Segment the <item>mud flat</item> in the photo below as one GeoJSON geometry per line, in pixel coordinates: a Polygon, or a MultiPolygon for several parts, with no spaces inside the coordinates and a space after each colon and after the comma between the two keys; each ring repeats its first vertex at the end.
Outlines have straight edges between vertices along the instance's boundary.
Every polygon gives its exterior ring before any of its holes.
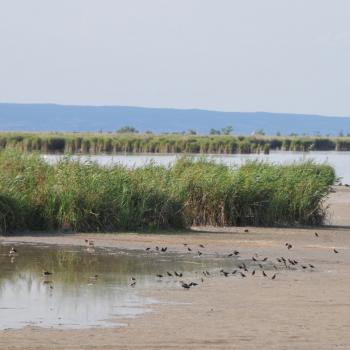
{"type": "Polygon", "coordinates": [[[26,327],[19,330],[5,330],[0,332],[0,349],[217,349],[350,349],[350,188],[338,186],[327,201],[330,206],[330,226],[315,228],[222,228],[196,227],[191,232],[172,234],[119,234],[39,235],[8,237],[1,237],[0,243],[23,242],[52,244],[85,245],[84,239],[93,239],[96,246],[116,247],[130,249],[144,249],[148,246],[168,246],[168,250],[174,252],[184,252],[184,243],[196,249],[202,243],[204,254],[227,254],[235,249],[239,250],[242,258],[248,258],[257,253],[259,258],[267,257],[272,261],[281,256],[301,261],[305,265],[312,264],[315,268],[302,269],[298,266],[295,270],[278,271],[275,280],[270,280],[274,271],[267,271],[269,278],[263,277],[260,270],[255,275],[242,278],[215,276],[205,279],[201,286],[186,291],[180,288],[164,289],[160,287],[141,291],[148,296],[164,302],[152,307],[153,311],[131,320],[124,320],[128,327],[74,330],[49,329],[26,327]],[[293,246],[287,250],[286,241],[293,246]]]}

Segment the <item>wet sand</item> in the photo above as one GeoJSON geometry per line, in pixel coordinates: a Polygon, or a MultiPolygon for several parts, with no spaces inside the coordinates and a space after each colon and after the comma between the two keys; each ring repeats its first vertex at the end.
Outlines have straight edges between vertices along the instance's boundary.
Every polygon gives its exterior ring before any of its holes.
{"type": "Polygon", "coordinates": [[[39,242],[53,244],[73,244],[84,245],[84,238],[94,239],[96,246],[111,246],[129,249],[143,249],[148,246],[168,246],[170,251],[184,251],[183,242],[195,248],[200,244],[205,245],[204,254],[227,253],[238,248],[243,258],[250,258],[254,253],[274,259],[281,256],[298,259],[316,266],[315,271],[280,271],[275,281],[261,276],[260,272],[254,277],[243,279],[231,277],[213,277],[206,279],[202,285],[187,291],[180,288],[166,289],[159,288],[141,291],[163,302],[153,307],[153,311],[135,319],[123,321],[129,325],[123,328],[73,330],[55,330],[27,327],[20,330],[6,330],[0,332],[0,349],[218,349],[350,349],[350,188],[340,187],[329,198],[332,227],[288,229],[282,228],[248,228],[249,232],[244,232],[245,228],[196,228],[191,232],[172,234],[148,234],[44,235],[1,237],[2,242],[39,242]],[[294,247],[290,250],[285,247],[287,241],[294,247]],[[314,234],[315,230],[319,235],[318,239],[314,234]],[[332,252],[335,247],[339,254],[332,252]]]}

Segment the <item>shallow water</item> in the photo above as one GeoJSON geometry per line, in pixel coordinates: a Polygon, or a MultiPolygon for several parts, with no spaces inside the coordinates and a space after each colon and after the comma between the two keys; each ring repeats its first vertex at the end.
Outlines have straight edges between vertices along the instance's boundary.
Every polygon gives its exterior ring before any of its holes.
{"type": "Polygon", "coordinates": [[[39,245],[16,245],[18,256],[9,256],[10,245],[0,245],[0,329],[19,328],[29,325],[45,327],[76,328],[119,326],[118,318],[134,317],[150,310],[152,304],[158,301],[141,296],[141,291],[147,288],[181,288],[179,280],[200,282],[201,273],[204,269],[217,273],[221,267],[232,267],[232,259],[210,256],[205,257],[187,253],[181,254],[150,252],[130,252],[113,249],[93,249],[89,253],[85,247],[58,247],[39,245]],[[157,278],[156,274],[164,274],[175,271],[184,273],[183,278],[166,277],[162,279],[157,278]],[[130,286],[130,279],[133,275],[137,281],[135,288],[130,286]],[[53,273],[47,277],[42,276],[44,269],[53,273]]]}
{"type": "MultiPolygon", "coordinates": [[[[222,163],[232,166],[239,166],[243,164],[248,160],[262,160],[282,164],[303,160],[313,160],[319,163],[327,163],[331,165],[335,168],[337,176],[343,178],[340,180],[344,183],[350,183],[350,152],[337,152],[333,151],[325,152],[286,152],[276,151],[267,155],[261,154],[245,154],[223,155],[208,155],[207,158],[222,163]]],[[[180,155],[172,154],[127,154],[123,155],[112,155],[82,156],[78,157],[83,161],[95,161],[102,165],[121,164],[128,167],[137,167],[142,166],[151,162],[167,166],[175,162],[180,155]]],[[[50,163],[56,162],[64,156],[54,155],[44,155],[43,157],[50,163]]],[[[199,155],[192,155],[195,157],[202,157],[199,155]]]]}

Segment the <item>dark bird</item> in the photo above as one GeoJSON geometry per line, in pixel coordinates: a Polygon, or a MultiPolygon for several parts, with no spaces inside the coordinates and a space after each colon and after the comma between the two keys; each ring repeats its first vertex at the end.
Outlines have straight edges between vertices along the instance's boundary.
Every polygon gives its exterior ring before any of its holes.
{"type": "Polygon", "coordinates": [[[205,271],[208,276],[211,274],[206,270],[207,271],[205,271]]]}
{"type": "Polygon", "coordinates": [[[237,272],[237,270],[234,270],[232,273],[232,275],[235,275],[237,272]]]}
{"type": "Polygon", "coordinates": [[[280,263],[283,261],[279,258],[276,258],[276,260],[280,263]]]}
{"type": "Polygon", "coordinates": [[[136,283],[136,281],[133,281],[130,285],[131,287],[135,287],[136,283]]]}
{"type": "Polygon", "coordinates": [[[190,289],[191,286],[189,284],[182,282],[181,281],[181,286],[185,289],[190,289]]]}
{"type": "Polygon", "coordinates": [[[235,249],[233,253],[235,254],[233,255],[237,255],[236,256],[240,254],[240,252],[236,250],[235,249]]]}
{"type": "Polygon", "coordinates": [[[264,272],[266,271],[262,271],[262,275],[265,277],[268,277],[266,273],[264,272]]]}
{"type": "Polygon", "coordinates": [[[173,277],[173,275],[169,272],[167,270],[167,274],[169,277],[173,277]]]}
{"type": "Polygon", "coordinates": [[[220,273],[221,273],[226,277],[228,277],[229,273],[225,271],[222,269],[221,268],[220,273]]]}
{"type": "Polygon", "coordinates": [[[246,276],[244,273],[240,272],[241,277],[245,278],[246,276]]]}
{"type": "Polygon", "coordinates": [[[192,286],[198,286],[198,283],[194,282],[192,282],[188,285],[191,287],[192,286]]]}
{"type": "Polygon", "coordinates": [[[263,266],[263,265],[259,263],[258,265],[262,270],[263,266]]]}
{"type": "Polygon", "coordinates": [[[287,245],[288,250],[290,250],[293,246],[290,244],[287,245]]]}
{"type": "Polygon", "coordinates": [[[312,264],[309,264],[309,267],[313,269],[316,267],[312,264]]]}
{"type": "Polygon", "coordinates": [[[167,247],[162,247],[161,250],[162,252],[166,252],[167,251],[167,247]]]}
{"type": "Polygon", "coordinates": [[[333,250],[335,254],[339,253],[339,251],[335,249],[333,249],[333,250]]]}
{"type": "Polygon", "coordinates": [[[307,269],[308,266],[304,265],[301,265],[302,269],[307,269]]]}
{"type": "Polygon", "coordinates": [[[136,278],[135,277],[131,277],[130,281],[131,280],[132,281],[136,281],[136,278]]]}
{"type": "Polygon", "coordinates": [[[52,272],[51,272],[44,270],[43,273],[44,276],[48,276],[52,275],[52,272]]]}
{"type": "Polygon", "coordinates": [[[187,247],[188,251],[192,251],[192,250],[189,246],[188,249],[187,247]]]}
{"type": "Polygon", "coordinates": [[[319,237],[319,234],[316,232],[313,234],[317,237],[319,237]]]}
{"type": "Polygon", "coordinates": [[[274,274],[271,278],[271,280],[274,280],[276,278],[276,274],[274,274]]]}
{"type": "Polygon", "coordinates": [[[187,243],[183,243],[184,247],[185,246],[189,245],[187,243]]]}
{"type": "Polygon", "coordinates": [[[203,284],[204,280],[201,276],[201,281],[203,284]]]}
{"type": "Polygon", "coordinates": [[[159,247],[157,246],[154,248],[158,251],[159,251],[159,247]]]}
{"type": "Polygon", "coordinates": [[[252,260],[256,262],[257,260],[253,255],[252,260]]]}
{"type": "Polygon", "coordinates": [[[177,273],[179,272],[174,271],[174,273],[177,277],[181,277],[184,275],[181,273],[177,273]]]}
{"type": "Polygon", "coordinates": [[[202,254],[202,252],[198,251],[198,256],[201,256],[202,254]]]}
{"type": "Polygon", "coordinates": [[[244,232],[247,233],[250,231],[247,229],[245,229],[244,232]]]}
{"type": "Polygon", "coordinates": [[[268,257],[264,257],[266,258],[262,259],[263,262],[266,262],[268,259],[268,257]]]}
{"type": "Polygon", "coordinates": [[[231,253],[227,255],[229,256],[227,257],[231,257],[235,254],[231,253]]]}
{"type": "Polygon", "coordinates": [[[205,246],[201,244],[199,244],[199,247],[204,248],[205,248],[205,246]]]}
{"type": "Polygon", "coordinates": [[[252,276],[256,275],[255,274],[255,270],[252,271],[252,276]]]}
{"type": "Polygon", "coordinates": [[[144,250],[148,251],[152,248],[148,247],[144,250]]]}
{"type": "Polygon", "coordinates": [[[163,278],[163,276],[164,275],[160,274],[155,275],[159,278],[163,278]]]}

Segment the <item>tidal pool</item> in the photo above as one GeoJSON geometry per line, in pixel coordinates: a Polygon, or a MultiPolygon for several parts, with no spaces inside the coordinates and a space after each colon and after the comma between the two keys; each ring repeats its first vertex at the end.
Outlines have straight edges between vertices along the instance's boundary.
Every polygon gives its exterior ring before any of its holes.
{"type": "Polygon", "coordinates": [[[114,249],[89,249],[82,247],[53,246],[16,244],[17,256],[9,256],[10,245],[0,245],[0,329],[21,328],[28,325],[44,327],[77,328],[123,326],[117,320],[136,316],[151,310],[151,305],[158,301],[142,296],[142,290],[149,288],[181,288],[179,280],[200,282],[202,270],[208,270],[217,273],[221,267],[232,267],[232,260],[223,257],[201,256],[186,253],[182,254],[134,251],[125,251],[114,249]],[[160,274],[166,275],[167,270],[172,273],[175,271],[183,273],[183,278],[165,277],[161,279],[155,275],[160,274]],[[131,277],[136,278],[136,287],[130,287],[131,277]],[[44,276],[43,271],[52,271],[52,275],[44,276]]]}

